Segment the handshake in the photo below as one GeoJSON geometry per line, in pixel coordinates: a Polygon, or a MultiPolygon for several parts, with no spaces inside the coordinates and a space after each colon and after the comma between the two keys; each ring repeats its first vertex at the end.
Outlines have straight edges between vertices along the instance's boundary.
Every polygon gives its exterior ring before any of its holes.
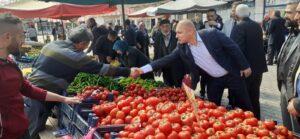
{"type": "Polygon", "coordinates": [[[134,67],[130,69],[130,77],[135,78],[139,77],[140,75],[144,74],[143,70],[139,68],[134,67]]]}

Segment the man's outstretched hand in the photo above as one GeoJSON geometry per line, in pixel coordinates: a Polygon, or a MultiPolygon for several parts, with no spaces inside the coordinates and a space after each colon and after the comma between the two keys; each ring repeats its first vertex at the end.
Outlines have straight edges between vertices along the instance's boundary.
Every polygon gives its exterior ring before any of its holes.
{"type": "Polygon", "coordinates": [[[136,78],[143,74],[143,71],[139,68],[133,67],[132,69],[131,67],[130,77],[135,78],[136,78]]]}

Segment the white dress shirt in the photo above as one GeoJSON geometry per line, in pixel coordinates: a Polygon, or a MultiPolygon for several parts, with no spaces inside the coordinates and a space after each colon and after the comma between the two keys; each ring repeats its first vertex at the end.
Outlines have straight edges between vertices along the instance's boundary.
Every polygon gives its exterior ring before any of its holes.
{"type": "MultiPolygon", "coordinates": [[[[189,46],[195,62],[195,64],[205,71],[211,76],[216,78],[221,77],[229,73],[227,71],[216,62],[216,61],[211,55],[200,37],[198,33],[197,34],[197,44],[196,46],[189,44],[189,46]]],[[[153,71],[153,70],[150,64],[148,64],[140,68],[145,73],[153,71]]]]}

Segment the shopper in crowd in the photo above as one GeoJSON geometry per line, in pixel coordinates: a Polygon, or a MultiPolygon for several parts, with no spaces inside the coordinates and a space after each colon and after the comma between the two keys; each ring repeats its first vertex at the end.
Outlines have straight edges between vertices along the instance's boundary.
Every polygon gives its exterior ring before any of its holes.
{"type": "Polygon", "coordinates": [[[97,48],[94,46],[98,38],[102,36],[106,36],[108,34],[108,30],[105,25],[102,25],[98,27],[98,26],[95,19],[93,18],[89,18],[87,21],[87,26],[91,31],[93,34],[93,40],[90,46],[87,51],[87,53],[88,53],[93,50],[94,53],[94,48],[97,48]]]}
{"type": "Polygon", "coordinates": [[[260,92],[260,86],[262,81],[263,73],[267,71],[267,67],[264,50],[263,45],[263,34],[261,26],[256,22],[250,19],[250,9],[247,5],[243,4],[239,4],[236,8],[236,15],[238,23],[233,29],[231,33],[231,39],[237,43],[244,54],[252,70],[252,73],[246,80],[247,91],[249,95],[253,109],[254,114],[256,118],[260,119],[260,104],[259,100],[260,92]]]}
{"type": "Polygon", "coordinates": [[[107,64],[111,62],[115,59],[116,55],[116,54],[113,50],[113,46],[115,42],[115,41],[120,39],[116,31],[111,31],[107,34],[109,35],[99,37],[96,42],[94,46],[95,47],[93,53],[98,56],[98,59],[99,61],[107,64]]]}
{"type": "Polygon", "coordinates": [[[207,74],[209,78],[207,89],[208,100],[217,104],[220,105],[224,89],[226,86],[232,92],[236,106],[246,110],[252,110],[252,106],[248,95],[244,78],[250,77],[252,71],[245,57],[239,48],[240,47],[224,34],[216,29],[204,29],[199,32],[198,33],[190,20],[183,20],[179,22],[176,31],[179,44],[177,48],[170,54],[162,58],[156,60],[147,65],[144,66],[139,69],[140,74],[142,73],[146,73],[160,69],[180,59],[183,61],[182,66],[186,67],[191,76],[192,83],[191,88],[195,89],[199,80],[200,75],[207,74]]]}
{"type": "Polygon", "coordinates": [[[136,36],[136,30],[130,22],[130,20],[128,19],[126,20],[125,21],[125,29],[124,33],[123,37],[124,35],[124,40],[131,46],[135,46],[137,45],[136,38],[137,34],[136,36]]]}
{"type": "Polygon", "coordinates": [[[268,32],[267,32],[270,36],[269,35],[268,48],[268,54],[267,63],[268,65],[272,65],[274,61],[276,62],[277,58],[278,55],[282,45],[284,43],[285,39],[285,30],[286,32],[285,24],[285,20],[281,17],[280,12],[281,11],[275,11],[273,16],[272,16],[268,30],[268,32]],[[275,60],[274,59],[275,57],[275,60]]]}
{"type": "Polygon", "coordinates": [[[57,28],[55,27],[52,28],[52,34],[54,42],[55,41],[57,40],[57,28]]]}
{"type": "MultiPolygon", "coordinates": [[[[165,19],[161,21],[160,22],[160,28],[159,30],[153,39],[154,41],[154,60],[156,60],[166,56],[170,54],[174,50],[175,50],[177,46],[177,42],[176,35],[175,31],[171,30],[171,25],[169,20],[165,19]]],[[[182,66],[182,62],[179,58],[178,60],[161,69],[163,76],[164,83],[169,86],[174,86],[179,87],[181,86],[181,82],[185,73],[184,66],[182,66]]]]}
{"type": "Polygon", "coordinates": [[[150,43],[149,38],[148,32],[145,26],[144,22],[140,22],[138,26],[138,29],[136,33],[137,34],[137,38],[136,38],[138,45],[139,43],[140,48],[137,48],[143,53],[149,58],[149,48],[148,48],[150,43]]]}
{"type": "MultiPolygon", "coordinates": [[[[117,40],[119,41],[117,41],[116,41],[113,47],[113,50],[117,52],[115,53],[118,53],[120,62],[123,66],[131,68],[132,67],[140,67],[149,63],[150,63],[149,57],[148,59],[141,51],[134,47],[130,47],[126,41],[117,40]]],[[[153,73],[148,73],[141,76],[142,79],[154,79],[154,77],[153,73]]]]}
{"type": "Polygon", "coordinates": [[[204,23],[206,29],[209,28],[215,28],[219,30],[222,30],[223,26],[223,22],[221,17],[217,14],[215,9],[209,9],[207,13],[206,12],[207,16],[207,21],[205,22],[204,23]]]}
{"type": "Polygon", "coordinates": [[[238,1],[233,3],[231,8],[230,19],[229,19],[226,21],[225,22],[223,27],[222,32],[226,34],[226,36],[230,37],[230,36],[232,32],[232,30],[237,23],[236,10],[237,5],[242,4],[242,2],[238,1]]]}
{"type": "Polygon", "coordinates": [[[24,107],[23,96],[42,101],[56,101],[71,104],[80,102],[80,100],[76,98],[72,98],[61,96],[56,94],[37,87],[32,85],[27,79],[23,78],[22,72],[9,56],[10,55],[19,55],[19,50],[21,46],[25,40],[25,36],[24,31],[22,26],[22,22],[20,19],[9,14],[1,14],[0,17],[0,57],[0,91],[1,89],[0,98],[0,139],[29,139],[28,126],[28,120],[24,112],[24,107]]]}
{"type": "Polygon", "coordinates": [[[27,30],[27,32],[26,32],[31,41],[33,41],[37,42],[38,40],[37,36],[37,32],[34,26],[34,24],[31,24],[27,30]]]}
{"type": "MultiPolygon", "coordinates": [[[[199,16],[196,16],[195,19],[195,21],[193,22],[197,31],[198,31],[205,28],[205,27],[202,20],[201,20],[199,16]]],[[[173,29],[176,30],[176,28],[173,29]]]]}
{"type": "MultiPolygon", "coordinates": [[[[33,84],[44,89],[52,91],[61,94],[68,86],[79,72],[84,72],[93,74],[97,74],[109,76],[129,76],[131,72],[129,68],[116,68],[111,66],[107,64],[100,63],[93,60],[83,52],[88,46],[91,40],[93,40],[93,36],[89,29],[84,26],[78,26],[71,31],[67,40],[61,41],[55,41],[48,44],[44,46],[39,57],[38,57],[33,66],[33,71],[31,75],[30,73],[29,79],[33,84]]],[[[25,101],[29,106],[26,110],[28,116],[30,120],[29,132],[32,137],[36,137],[38,134],[38,132],[45,128],[45,124],[48,117],[51,112],[51,109],[57,104],[53,103],[42,103],[42,102],[27,98],[25,101]]]]}

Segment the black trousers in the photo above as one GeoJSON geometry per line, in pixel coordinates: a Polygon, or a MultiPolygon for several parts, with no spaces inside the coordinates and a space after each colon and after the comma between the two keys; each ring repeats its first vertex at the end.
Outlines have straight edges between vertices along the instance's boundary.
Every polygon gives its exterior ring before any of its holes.
{"type": "Polygon", "coordinates": [[[282,44],[275,44],[277,45],[273,44],[269,44],[267,52],[267,60],[268,64],[273,64],[273,62],[274,58],[276,62],[277,60],[277,58],[280,51],[281,47],[282,44]]]}
{"type": "Polygon", "coordinates": [[[217,105],[221,105],[221,102],[223,94],[225,88],[228,88],[234,100],[233,104],[235,104],[234,108],[235,107],[239,107],[243,109],[244,110],[248,110],[253,111],[253,107],[252,107],[249,95],[247,92],[246,86],[245,79],[241,77],[234,75],[228,74],[224,76],[217,78],[209,77],[207,88],[207,90],[208,100],[217,104],[217,105]]]}
{"type": "Polygon", "coordinates": [[[163,75],[163,79],[165,84],[168,86],[175,87],[173,86],[177,87],[181,87],[183,76],[183,74],[182,73],[179,73],[178,74],[176,78],[174,74],[173,75],[174,70],[175,70],[177,69],[169,68],[164,68],[162,69],[163,75]],[[182,74],[182,78],[181,75],[181,74],[182,74]]]}
{"type": "Polygon", "coordinates": [[[207,75],[203,75],[202,77],[201,75],[200,84],[201,90],[200,91],[200,95],[204,97],[207,91],[206,92],[207,88],[206,90],[208,79],[207,75]]]}
{"type": "Polygon", "coordinates": [[[247,91],[249,95],[251,102],[251,103],[253,107],[253,112],[256,118],[260,119],[260,100],[259,102],[260,94],[260,87],[262,80],[262,74],[253,74],[247,78],[246,79],[247,91]]]}

